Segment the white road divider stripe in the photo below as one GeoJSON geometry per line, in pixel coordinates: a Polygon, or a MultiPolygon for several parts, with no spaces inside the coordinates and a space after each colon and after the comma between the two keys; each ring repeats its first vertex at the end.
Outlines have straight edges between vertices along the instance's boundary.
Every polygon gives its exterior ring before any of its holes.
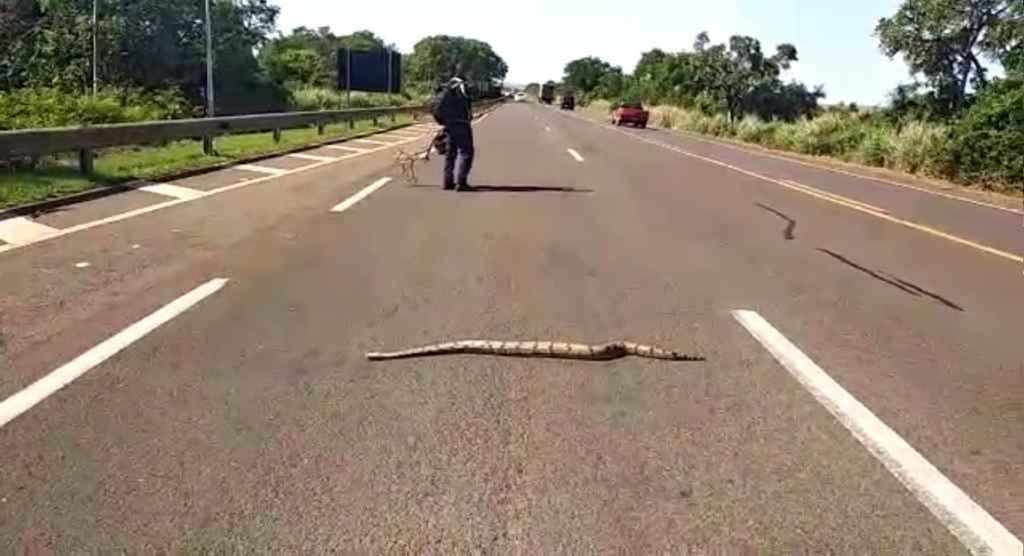
{"type": "Polygon", "coordinates": [[[756,312],[747,310],[732,311],[734,317],[808,391],[957,537],[972,554],[1020,555],[1024,549],[1023,543],[953,483],[911,446],[834,380],[823,370],[756,312]]]}
{"type": "Polygon", "coordinates": [[[292,158],[320,162],[333,161],[337,159],[334,157],[329,157],[323,156],[313,155],[302,153],[291,153],[286,156],[292,158]]]}
{"type": "Polygon", "coordinates": [[[86,373],[137,341],[218,291],[227,283],[227,279],[219,278],[207,282],[139,321],[43,377],[0,403],[0,429],[19,416],[86,373]]]}
{"type": "Polygon", "coordinates": [[[584,162],[584,158],[575,150],[571,148],[570,148],[566,150],[568,151],[568,152],[576,161],[581,163],[584,162]]]}
{"type": "Polygon", "coordinates": [[[390,182],[393,179],[387,176],[376,181],[337,205],[331,209],[331,212],[340,213],[350,208],[376,191],[390,182]]]}
{"type": "Polygon", "coordinates": [[[204,196],[206,192],[191,188],[184,187],[171,184],[155,184],[137,188],[144,191],[160,195],[167,196],[179,199],[192,199],[204,196]]]}
{"type": "Polygon", "coordinates": [[[30,219],[25,217],[16,217],[4,220],[0,220],[0,240],[12,245],[18,245],[31,243],[40,239],[59,233],[58,229],[37,223],[30,219]]]}
{"type": "Polygon", "coordinates": [[[251,164],[242,164],[235,166],[235,168],[254,172],[272,175],[279,175],[287,172],[287,170],[270,167],[251,164]]]}

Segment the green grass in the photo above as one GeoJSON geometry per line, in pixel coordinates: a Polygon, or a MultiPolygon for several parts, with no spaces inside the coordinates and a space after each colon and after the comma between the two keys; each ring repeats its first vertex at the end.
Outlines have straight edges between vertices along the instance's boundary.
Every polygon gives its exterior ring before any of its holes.
{"type": "Polygon", "coordinates": [[[345,123],[327,126],[324,135],[318,135],[316,128],[302,128],[282,131],[280,142],[275,143],[271,132],[231,135],[218,138],[215,143],[216,156],[203,155],[200,141],[177,141],[164,146],[110,149],[100,154],[95,160],[95,174],[85,177],[77,172],[77,161],[66,157],[48,159],[35,169],[0,169],[0,209],[64,196],[94,188],[101,185],[111,185],[141,179],[153,179],[179,172],[200,169],[232,161],[264,155],[375,130],[379,130],[412,122],[412,117],[400,116],[395,124],[383,117],[375,128],[371,122],[357,122],[353,130],[345,123]]]}

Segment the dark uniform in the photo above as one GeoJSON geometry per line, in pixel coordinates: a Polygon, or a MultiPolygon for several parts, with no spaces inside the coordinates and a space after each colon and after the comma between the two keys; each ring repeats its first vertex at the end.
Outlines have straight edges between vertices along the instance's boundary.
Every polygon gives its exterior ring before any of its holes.
{"type": "Polygon", "coordinates": [[[464,81],[456,77],[451,79],[445,86],[457,93],[461,102],[452,105],[451,110],[444,114],[443,125],[448,138],[448,148],[446,154],[444,173],[444,188],[449,190],[455,188],[461,190],[469,187],[468,178],[473,162],[475,153],[471,123],[472,119],[471,102],[464,81]],[[456,163],[458,159],[458,173],[456,177],[456,163]]]}

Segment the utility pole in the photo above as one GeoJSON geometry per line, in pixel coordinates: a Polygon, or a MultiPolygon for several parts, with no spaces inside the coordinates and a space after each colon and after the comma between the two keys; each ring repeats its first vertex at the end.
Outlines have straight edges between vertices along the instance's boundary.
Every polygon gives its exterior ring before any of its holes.
{"type": "Polygon", "coordinates": [[[215,98],[213,80],[213,61],[212,38],[211,9],[211,0],[205,0],[205,20],[206,42],[206,69],[207,111],[208,118],[215,116],[215,98]]]}
{"type": "Polygon", "coordinates": [[[98,19],[98,0],[93,0],[92,25],[92,93],[94,97],[98,94],[98,19]]]}
{"type": "MultiPolygon", "coordinates": [[[[206,83],[207,117],[215,117],[215,99],[213,77],[213,63],[211,9],[211,0],[205,0],[205,20],[206,42],[206,83]]],[[[214,155],[213,140],[211,136],[204,137],[203,144],[204,153],[208,155],[214,155]]]]}

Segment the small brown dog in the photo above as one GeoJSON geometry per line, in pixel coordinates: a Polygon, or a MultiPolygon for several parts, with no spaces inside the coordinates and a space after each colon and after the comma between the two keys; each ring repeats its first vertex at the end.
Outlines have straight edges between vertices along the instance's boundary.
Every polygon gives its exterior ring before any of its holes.
{"type": "Polygon", "coordinates": [[[448,146],[447,135],[443,129],[436,134],[428,147],[423,151],[415,153],[409,153],[399,148],[396,154],[396,163],[400,166],[403,177],[410,183],[417,183],[417,177],[415,171],[415,163],[421,160],[429,160],[431,152],[434,151],[441,155],[446,154],[448,146]]]}

